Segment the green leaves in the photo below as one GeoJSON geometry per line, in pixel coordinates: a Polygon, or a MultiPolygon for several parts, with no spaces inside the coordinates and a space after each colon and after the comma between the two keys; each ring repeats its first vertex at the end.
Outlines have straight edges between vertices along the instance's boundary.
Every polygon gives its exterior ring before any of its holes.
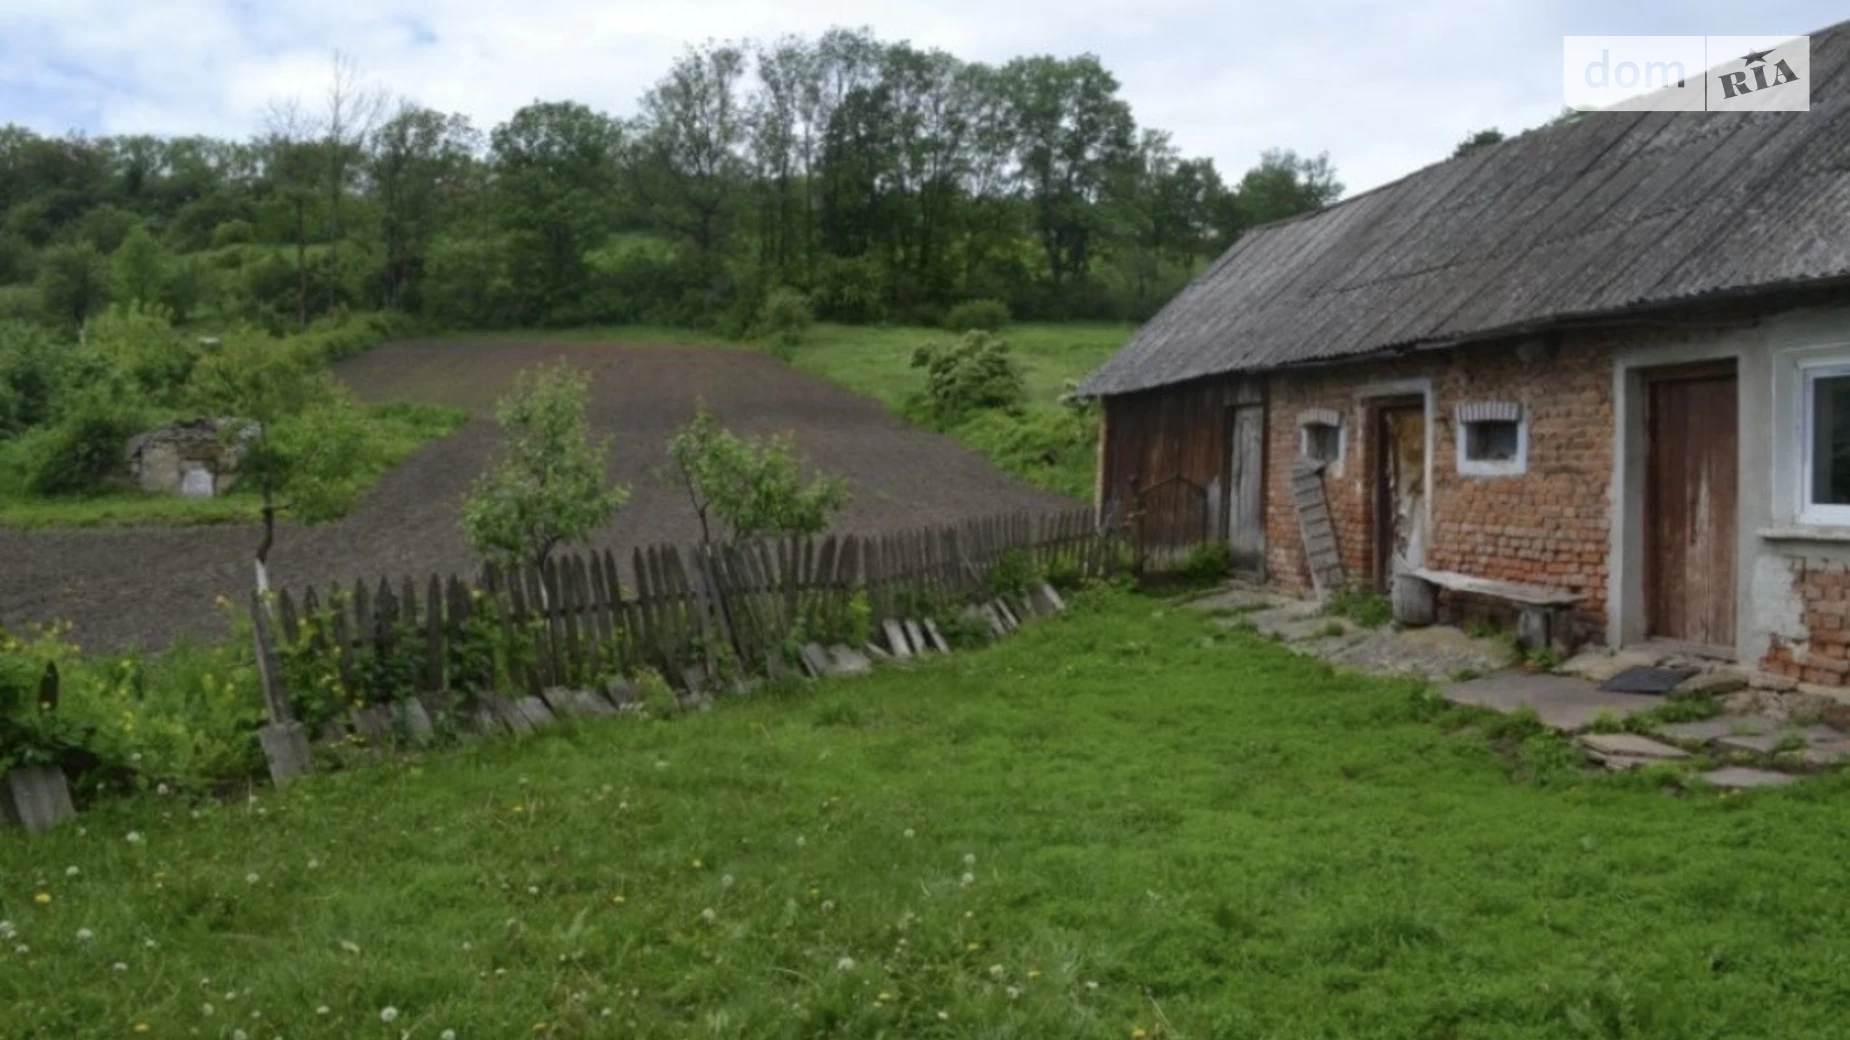
{"type": "Polygon", "coordinates": [[[1005,341],[987,332],[971,330],[952,343],[921,346],[915,350],[911,360],[912,367],[925,369],[927,375],[926,398],[934,418],[942,424],[951,424],[974,413],[987,410],[1018,412],[1026,398],[1025,381],[1005,341]]]}
{"type": "Polygon", "coordinates": [[[845,482],[832,476],[818,476],[805,485],[792,437],[743,438],[723,428],[704,404],[698,406],[695,419],[670,440],[669,453],[699,516],[704,540],[710,541],[709,516],[723,521],[733,537],[743,539],[772,535],[816,533],[826,529],[834,514],[849,501],[845,482]]]}
{"type": "Polygon", "coordinates": [[[608,485],[605,461],[608,443],[591,441],[586,414],[589,387],[583,375],[563,364],[520,374],[513,392],[498,403],[497,417],[508,439],[504,461],[478,479],[464,506],[464,527],[472,544],[481,555],[506,562],[541,564],[558,544],[582,540],[610,519],[628,501],[629,488],[608,485]]]}

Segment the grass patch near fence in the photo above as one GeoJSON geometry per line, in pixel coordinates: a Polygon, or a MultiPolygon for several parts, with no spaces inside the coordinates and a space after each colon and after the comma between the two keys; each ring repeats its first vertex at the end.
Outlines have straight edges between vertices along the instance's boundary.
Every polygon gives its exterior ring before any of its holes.
{"type": "MultiPolygon", "coordinates": [[[[195,499],[123,489],[82,496],[50,497],[33,494],[23,485],[33,445],[29,438],[0,442],[0,527],[25,529],[40,528],[253,523],[259,520],[260,496],[250,487],[240,487],[219,498],[195,499]]],[[[427,443],[453,432],[468,418],[465,411],[452,407],[397,402],[361,407],[366,448],[355,466],[342,475],[333,493],[343,512],[351,508],[380,477],[427,443]]]]}
{"type": "Polygon", "coordinates": [[[352,1036],[914,1037],[1582,1037],[1834,1035],[1842,1023],[1842,963],[1850,954],[1850,839],[1841,826],[1842,776],[1742,797],[1666,789],[1657,776],[1614,777],[1578,769],[1560,739],[1440,707],[1415,684],[1350,676],[1147,598],[1105,590],[996,647],[856,679],[776,690],[669,720],[615,719],[314,778],[290,790],[195,804],[154,793],[95,807],[75,826],[31,839],[0,834],[0,992],[8,1036],[352,1036]]]}
{"type": "MultiPolygon", "coordinates": [[[[1101,323],[1024,323],[1006,326],[1001,332],[1023,373],[1028,399],[1022,415],[983,413],[944,431],[1002,468],[1038,486],[1083,499],[1092,497],[1096,462],[1096,416],[1072,416],[1061,400],[1070,383],[1084,377],[1108,359],[1129,338],[1133,326],[1101,323]]],[[[925,385],[923,373],[909,365],[915,347],[954,338],[956,334],[943,329],[905,326],[858,326],[824,323],[811,328],[805,343],[781,352],[793,366],[878,400],[894,413],[913,419],[908,401],[925,385]]],[[[447,333],[441,338],[475,341],[555,340],[694,347],[754,346],[704,331],[652,326],[614,326],[563,330],[501,330],[479,333],[447,333]]]]}

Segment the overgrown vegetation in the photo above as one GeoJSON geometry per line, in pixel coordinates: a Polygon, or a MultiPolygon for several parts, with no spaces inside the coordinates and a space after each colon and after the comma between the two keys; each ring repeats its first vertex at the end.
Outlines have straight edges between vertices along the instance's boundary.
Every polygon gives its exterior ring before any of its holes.
{"type": "Polygon", "coordinates": [[[1842,1017],[1832,965],[1850,933],[1850,910],[1819,896],[1850,884],[1850,859],[1835,820],[1849,780],[1832,774],[1794,789],[1733,796],[1586,769],[1532,722],[1447,709],[1408,682],[1351,676],[1140,597],[1107,591],[991,650],[813,687],[781,687],[670,721],[604,720],[527,739],[445,750],[224,801],[157,791],[90,809],[78,827],[1,843],[0,920],[6,921],[0,999],[15,1033],[78,1038],[265,1030],[292,1037],[487,1035],[817,1035],[1224,1036],[1285,1034],[1550,1038],[1834,1034],[1842,1017]]]}
{"type": "Polygon", "coordinates": [[[1326,602],[1324,608],[1326,614],[1347,619],[1364,628],[1378,628],[1389,624],[1393,619],[1392,604],[1386,596],[1371,591],[1347,590],[1331,596],[1326,602]]]}
{"type": "Polygon", "coordinates": [[[318,325],[303,334],[281,338],[241,325],[209,338],[177,329],[167,311],[155,304],[115,304],[88,322],[82,343],[62,340],[48,328],[0,320],[0,524],[25,525],[263,519],[270,523],[283,509],[310,523],[342,514],[380,474],[429,439],[453,429],[464,417],[454,409],[407,405],[361,406],[328,375],[328,362],[361,349],[401,326],[370,316],[318,325]],[[129,437],[166,422],[199,417],[233,420],[224,433],[248,449],[240,484],[229,498],[188,500],[138,492],[129,486],[124,452],[129,437]]]}

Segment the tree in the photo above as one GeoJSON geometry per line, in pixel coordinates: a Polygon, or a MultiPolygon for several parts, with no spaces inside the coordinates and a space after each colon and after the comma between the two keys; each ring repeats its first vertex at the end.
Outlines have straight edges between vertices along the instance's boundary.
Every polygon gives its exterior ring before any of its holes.
{"type": "Polygon", "coordinates": [[[306,326],[309,316],[308,232],[310,204],[320,163],[312,123],[294,99],[272,103],[266,118],[267,129],[264,141],[266,177],[272,198],[285,208],[295,255],[297,325],[306,326]]]}
{"type": "MultiPolygon", "coordinates": [[[[382,92],[362,82],[359,66],[352,56],[337,50],[333,55],[325,111],[321,124],[324,131],[323,150],[326,166],[324,181],[328,200],[328,226],[327,237],[330,268],[338,273],[340,240],[343,233],[341,218],[343,205],[353,170],[357,168],[362,147],[383,111],[386,98],[382,92]]],[[[340,282],[338,277],[329,280],[328,290],[331,296],[340,282]]],[[[327,303],[331,308],[335,302],[331,297],[327,303]]]]}
{"type": "Polygon", "coordinates": [[[1292,151],[1274,149],[1263,152],[1259,165],[1246,172],[1234,189],[1233,200],[1239,231],[1321,208],[1341,196],[1343,186],[1336,178],[1328,156],[1321,154],[1313,158],[1302,158],[1292,151]]]}
{"type": "Polygon", "coordinates": [[[735,46],[710,46],[685,53],[644,97],[636,181],[637,189],[658,222],[690,241],[708,267],[724,243],[729,226],[729,206],[744,172],[738,150],[745,138],[746,127],[736,88],[744,72],[744,53],[735,46]]]}
{"type": "Polygon", "coordinates": [[[108,299],[108,269],[102,254],[88,242],[52,246],[40,256],[37,288],[44,311],[53,321],[79,328],[91,314],[101,309],[108,299]]]}
{"type": "Polygon", "coordinates": [[[417,288],[423,276],[430,243],[473,187],[471,178],[481,138],[466,119],[402,102],[397,112],[374,132],[368,172],[378,206],[384,256],[382,298],[387,306],[409,309],[417,304],[417,288]]]}
{"type": "Polygon", "coordinates": [[[610,486],[605,468],[609,442],[592,442],[587,420],[588,382],[582,374],[563,364],[519,374],[512,392],[497,404],[497,417],[508,440],[504,460],[477,480],[464,506],[464,527],[473,547],[483,556],[506,563],[523,563],[542,568],[557,545],[582,540],[603,525],[628,501],[629,488],[610,486]]]}
{"type": "Polygon", "coordinates": [[[1503,141],[1506,136],[1498,129],[1494,127],[1488,129],[1477,131],[1469,135],[1458,144],[1453,153],[1452,158],[1459,158],[1503,141]]]}
{"type": "Polygon", "coordinates": [[[675,434],[668,447],[673,467],[673,480],[684,488],[701,526],[703,543],[712,542],[711,520],[722,521],[734,539],[747,539],[775,535],[816,533],[826,529],[831,519],[849,501],[846,483],[836,477],[821,475],[804,484],[792,437],[785,435],[760,438],[743,438],[723,428],[703,403],[698,403],[695,418],[675,434]]]}
{"type": "Polygon", "coordinates": [[[110,258],[110,269],[114,299],[134,303],[152,303],[165,300],[173,263],[167,251],[148,231],[144,225],[137,224],[110,258]]]}
{"type": "Polygon", "coordinates": [[[535,103],[522,108],[491,134],[499,221],[506,233],[512,277],[524,321],[542,321],[572,310],[582,299],[585,281],[584,254],[614,230],[616,206],[616,159],[622,143],[621,127],[607,116],[575,102],[535,103]]]}
{"type": "MultiPolygon", "coordinates": [[[[284,419],[316,410],[337,410],[347,401],[311,344],[289,339],[277,340],[243,329],[198,361],[190,380],[191,396],[200,407],[235,420],[231,434],[244,443],[248,453],[240,471],[255,477],[261,497],[262,536],[254,552],[255,582],[260,592],[269,590],[267,563],[275,541],[275,522],[281,511],[292,510],[311,522],[327,513],[321,506],[334,495],[332,485],[345,473],[350,460],[344,452],[320,449],[291,455],[278,445],[275,431],[284,419]]],[[[348,442],[337,438],[327,447],[348,442]]]]}

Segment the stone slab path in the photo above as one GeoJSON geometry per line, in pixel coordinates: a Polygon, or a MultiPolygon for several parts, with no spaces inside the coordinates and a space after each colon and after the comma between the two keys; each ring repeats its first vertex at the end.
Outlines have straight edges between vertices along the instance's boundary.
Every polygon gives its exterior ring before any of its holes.
{"type": "Polygon", "coordinates": [[[1525,708],[1533,709],[1544,725],[1565,732],[1573,732],[1590,727],[1603,716],[1622,719],[1662,706],[1664,699],[1656,696],[1604,692],[1592,683],[1575,677],[1519,671],[1507,671],[1443,687],[1441,695],[1452,703],[1485,707],[1509,714],[1525,708]]]}

